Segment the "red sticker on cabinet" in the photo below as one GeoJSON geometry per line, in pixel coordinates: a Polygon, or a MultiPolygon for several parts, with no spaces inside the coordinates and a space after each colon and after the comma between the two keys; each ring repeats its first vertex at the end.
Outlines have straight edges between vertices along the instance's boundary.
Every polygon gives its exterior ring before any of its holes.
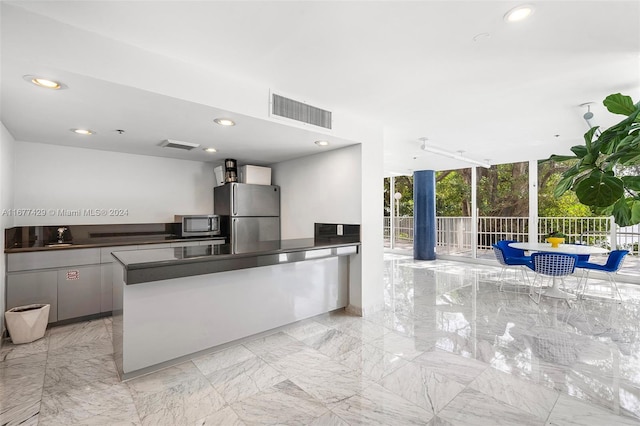
{"type": "Polygon", "coordinates": [[[69,280],[78,280],[79,278],[79,270],[68,270],[66,274],[66,279],[69,280]]]}

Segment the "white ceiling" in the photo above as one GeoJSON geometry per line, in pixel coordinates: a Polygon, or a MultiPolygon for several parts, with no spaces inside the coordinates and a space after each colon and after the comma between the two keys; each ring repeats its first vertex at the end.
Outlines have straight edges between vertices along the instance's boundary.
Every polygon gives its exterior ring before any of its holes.
{"type": "MultiPolygon", "coordinates": [[[[49,94],[24,82],[22,75],[53,68],[38,53],[38,43],[43,37],[65,50],[75,42],[62,36],[69,27],[86,33],[88,39],[99,34],[115,46],[132,47],[213,72],[249,86],[275,89],[330,110],[367,118],[378,125],[384,136],[384,172],[408,174],[413,170],[467,167],[466,163],[420,151],[418,138],[427,137],[434,147],[496,164],[545,157],[553,153],[567,153],[569,147],[580,142],[587,126],[581,116],[587,111],[578,104],[593,101],[594,123],[607,126],[617,121],[600,104],[609,93],[622,92],[640,101],[640,1],[537,1],[534,15],[524,22],[507,24],[502,16],[519,2],[506,1],[213,2],[158,1],[2,2],[3,21],[9,15],[12,25],[2,24],[2,121],[18,140],[86,147],[87,142],[67,129],[87,125],[99,132],[90,139],[93,148],[216,162],[225,157],[234,157],[245,163],[266,164],[319,152],[313,140],[330,138],[335,148],[359,141],[317,131],[253,118],[240,111],[220,110],[215,101],[201,105],[188,96],[169,96],[103,80],[81,64],[55,71],[70,89],[49,94]],[[167,137],[219,148],[218,158],[200,152],[169,152],[156,146],[167,137]],[[230,129],[213,126],[210,119],[222,115],[236,117],[240,124],[230,129]],[[12,38],[12,28],[34,28],[29,37],[12,38]],[[57,21],[43,34],[34,17],[57,21]],[[118,127],[128,131],[123,135],[116,134],[118,127]],[[490,34],[474,42],[475,35],[490,34]]],[[[112,49],[96,44],[87,55],[91,58],[101,54],[111,73],[125,80],[132,71],[132,60],[120,62],[112,49]]]]}

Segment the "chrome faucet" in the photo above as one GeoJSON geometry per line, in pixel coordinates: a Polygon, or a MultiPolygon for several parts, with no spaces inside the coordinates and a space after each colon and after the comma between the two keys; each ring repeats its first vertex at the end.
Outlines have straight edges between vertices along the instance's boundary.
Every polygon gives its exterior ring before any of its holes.
{"type": "Polygon", "coordinates": [[[64,232],[68,229],[65,227],[60,227],[57,229],[58,235],[58,243],[63,243],[64,241],[64,232]]]}

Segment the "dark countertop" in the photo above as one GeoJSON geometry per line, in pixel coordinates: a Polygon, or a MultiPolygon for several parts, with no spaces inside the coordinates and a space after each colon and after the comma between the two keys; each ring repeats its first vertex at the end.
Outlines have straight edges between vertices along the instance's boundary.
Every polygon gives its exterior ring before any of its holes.
{"type": "Polygon", "coordinates": [[[4,252],[8,254],[13,253],[35,252],[40,251],[65,250],[81,249],[133,245],[148,245],[151,250],[154,244],[167,243],[177,243],[195,241],[214,241],[225,240],[225,237],[187,238],[179,238],[174,236],[155,239],[143,238],[121,238],[103,239],[99,242],[71,242],[71,245],[57,245],[53,243],[50,245],[39,245],[27,247],[10,248],[6,248],[4,252]]]}
{"type": "Polygon", "coordinates": [[[328,242],[324,241],[317,241],[312,238],[306,239],[297,239],[270,241],[253,244],[246,248],[233,251],[231,244],[226,244],[199,246],[193,246],[114,252],[113,255],[125,269],[125,283],[133,284],[227,271],[316,259],[327,257],[353,254],[357,253],[357,249],[360,245],[359,241],[328,242]],[[347,247],[356,248],[348,251],[347,247]]]}
{"type": "Polygon", "coordinates": [[[5,253],[15,253],[60,250],[66,250],[108,247],[124,245],[146,245],[192,241],[219,240],[225,237],[181,237],[181,223],[139,223],[137,224],[110,224],[76,225],[17,226],[5,229],[5,253]],[[63,245],[57,245],[60,229],[63,229],[63,245]]]}

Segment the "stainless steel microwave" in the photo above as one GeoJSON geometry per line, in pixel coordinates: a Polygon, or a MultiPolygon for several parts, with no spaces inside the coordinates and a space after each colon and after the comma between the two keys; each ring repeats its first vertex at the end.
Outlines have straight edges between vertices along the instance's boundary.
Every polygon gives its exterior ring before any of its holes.
{"type": "Polygon", "coordinates": [[[222,234],[221,227],[220,216],[216,215],[176,215],[174,221],[181,224],[181,236],[186,237],[220,236],[222,234]]]}

